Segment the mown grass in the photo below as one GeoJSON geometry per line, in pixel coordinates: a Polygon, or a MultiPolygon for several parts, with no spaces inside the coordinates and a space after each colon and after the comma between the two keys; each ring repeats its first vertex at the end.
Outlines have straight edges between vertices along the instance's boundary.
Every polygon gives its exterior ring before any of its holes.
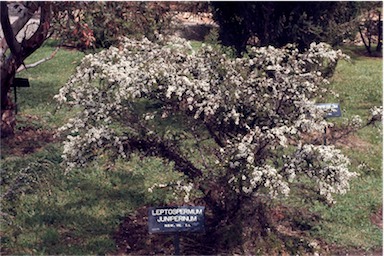
{"type": "Polygon", "coordinates": [[[356,58],[351,58],[351,62],[341,61],[338,65],[335,73],[332,78],[332,82],[330,88],[339,94],[339,98],[334,100],[339,100],[343,113],[346,117],[350,117],[352,115],[360,115],[367,118],[369,109],[374,106],[382,106],[382,88],[383,83],[382,76],[382,59],[380,58],[354,57],[356,58]]]}
{"type": "Polygon", "coordinates": [[[359,249],[367,251],[380,249],[382,245],[382,230],[373,224],[370,219],[372,215],[376,213],[382,205],[382,199],[381,201],[382,191],[381,187],[382,185],[381,179],[373,176],[364,176],[352,182],[350,191],[346,195],[336,197],[337,202],[334,206],[330,207],[320,204],[315,204],[312,210],[321,214],[322,220],[316,228],[317,230],[314,234],[328,243],[342,247],[359,249]]]}
{"type": "MultiPolygon", "coordinates": [[[[168,183],[177,180],[178,174],[172,172],[172,166],[157,158],[143,158],[134,155],[129,162],[119,160],[113,166],[100,160],[87,168],[66,173],[61,165],[61,142],[43,144],[44,147],[31,154],[17,155],[4,154],[4,149],[1,158],[1,193],[8,195],[2,198],[1,234],[2,254],[72,254],[76,255],[113,253],[117,250],[113,235],[117,230],[122,218],[132,213],[139,207],[145,205],[155,206],[173,201],[173,195],[169,190],[158,189],[155,193],[148,193],[148,189],[155,184],[168,183]]],[[[309,231],[314,238],[341,247],[366,250],[376,250],[382,246],[382,230],[371,223],[370,216],[378,211],[382,204],[382,124],[361,129],[356,136],[361,146],[338,146],[351,158],[351,169],[360,173],[360,177],[352,182],[350,192],[336,197],[338,203],[332,206],[316,203],[311,205],[309,210],[320,214],[321,218],[309,231]],[[366,167],[357,169],[362,163],[366,167]]],[[[19,88],[19,120],[27,120],[28,115],[36,117],[32,123],[19,122],[18,130],[30,127],[36,130],[43,129],[54,130],[65,122],[70,115],[66,110],[56,111],[56,104],[52,98],[66,81],[84,55],[80,52],[61,49],[54,59],[35,68],[22,72],[17,76],[30,78],[31,88],[19,88]]],[[[355,56],[351,63],[340,61],[330,87],[339,94],[340,98],[327,98],[341,103],[344,118],[358,114],[367,119],[369,107],[382,105],[382,59],[355,56]]],[[[49,55],[55,49],[50,45],[39,49],[26,63],[30,63],[49,55]]],[[[293,207],[309,207],[299,202],[292,200],[288,202],[293,207]]]]}
{"type": "MultiPolygon", "coordinates": [[[[24,70],[16,75],[16,77],[21,77],[28,78],[30,83],[30,88],[17,88],[18,98],[18,106],[20,111],[24,114],[36,115],[53,126],[61,125],[65,119],[66,111],[56,112],[56,104],[53,97],[67,81],[69,77],[74,71],[76,67],[84,56],[84,53],[78,51],[61,48],[56,54],[54,58],[36,67],[24,70]]],[[[46,45],[40,48],[26,60],[25,64],[30,64],[50,56],[55,49],[53,41],[49,41],[46,45]]]]}
{"type": "Polygon", "coordinates": [[[117,164],[115,168],[109,170],[97,164],[81,170],[75,170],[66,174],[60,165],[61,148],[59,143],[22,159],[7,156],[3,161],[2,166],[4,174],[2,182],[3,193],[12,188],[12,194],[4,199],[2,210],[5,214],[2,220],[2,242],[4,253],[17,254],[73,254],[77,255],[92,254],[103,254],[116,251],[116,247],[113,235],[117,230],[121,219],[131,213],[140,206],[147,204],[157,204],[163,202],[168,193],[157,193],[153,196],[148,193],[148,187],[160,182],[169,183],[164,175],[165,171],[161,161],[155,158],[144,162],[134,157],[129,165],[117,164]],[[21,181],[17,178],[31,166],[33,170],[26,172],[29,178],[21,181]],[[137,168],[140,172],[135,172],[137,168]]]}
{"type": "MultiPolygon", "coordinates": [[[[371,218],[374,214],[378,213],[382,206],[382,123],[375,124],[377,125],[365,127],[352,136],[347,144],[338,146],[351,159],[351,170],[359,173],[361,175],[351,183],[351,189],[347,194],[336,196],[337,203],[332,206],[316,203],[310,210],[320,213],[323,219],[315,229],[313,235],[322,238],[328,243],[346,247],[364,250],[382,250],[382,229],[372,223],[371,218]]],[[[365,123],[369,117],[369,109],[375,106],[382,106],[382,97],[383,83],[382,72],[383,64],[381,58],[370,58],[362,56],[353,56],[351,62],[342,61],[338,64],[335,75],[331,80],[330,88],[339,94],[339,98],[329,98],[330,102],[340,102],[343,116],[341,119],[349,118],[355,115],[360,115],[365,123]]]]}

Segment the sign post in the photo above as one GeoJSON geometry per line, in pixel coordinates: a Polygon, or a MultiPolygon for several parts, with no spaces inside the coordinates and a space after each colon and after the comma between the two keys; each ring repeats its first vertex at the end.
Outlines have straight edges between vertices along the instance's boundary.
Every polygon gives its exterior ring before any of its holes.
{"type": "Polygon", "coordinates": [[[180,239],[179,232],[176,232],[174,235],[174,241],[173,241],[174,243],[175,255],[180,255],[180,239]]]}
{"type": "MultiPolygon", "coordinates": [[[[322,109],[326,111],[326,115],[323,117],[326,118],[341,117],[341,111],[340,104],[338,103],[317,103],[319,104],[315,104],[317,108],[322,109]]],[[[325,126],[324,131],[324,145],[326,145],[327,144],[326,139],[327,128],[325,126]]]]}
{"type": "Polygon", "coordinates": [[[180,255],[180,232],[204,232],[205,228],[204,223],[204,213],[205,207],[201,206],[181,206],[179,207],[150,207],[148,210],[148,225],[149,233],[174,233],[174,240],[175,255],[180,255]]]}
{"type": "Polygon", "coordinates": [[[25,78],[14,78],[13,82],[11,86],[14,87],[14,91],[15,107],[15,114],[19,113],[18,112],[17,97],[17,92],[16,88],[19,87],[30,87],[29,80],[25,78]]]}

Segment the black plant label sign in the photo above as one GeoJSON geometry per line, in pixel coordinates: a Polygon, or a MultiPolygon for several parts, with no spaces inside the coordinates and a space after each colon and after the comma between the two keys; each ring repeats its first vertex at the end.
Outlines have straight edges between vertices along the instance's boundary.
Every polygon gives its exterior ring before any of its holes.
{"type": "Polygon", "coordinates": [[[316,107],[322,109],[327,112],[326,113],[325,118],[336,117],[341,117],[341,113],[340,104],[338,103],[318,103],[317,105],[316,103],[316,107]]]}
{"type": "Polygon", "coordinates": [[[202,232],[205,230],[204,221],[204,213],[205,207],[201,206],[180,206],[178,207],[150,207],[148,210],[148,223],[149,233],[163,233],[186,232],[202,232]]]}

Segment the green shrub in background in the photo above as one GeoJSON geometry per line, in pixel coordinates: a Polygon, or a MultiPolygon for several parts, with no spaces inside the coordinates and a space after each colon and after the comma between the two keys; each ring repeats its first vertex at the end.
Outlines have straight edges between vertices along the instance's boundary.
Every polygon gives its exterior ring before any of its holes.
{"type": "Polygon", "coordinates": [[[134,36],[146,36],[154,40],[155,33],[170,33],[172,14],[168,13],[170,4],[166,2],[116,2],[110,1],[104,2],[100,2],[70,2],[56,3],[55,6],[57,15],[55,17],[54,30],[56,33],[56,37],[62,38],[67,45],[71,45],[79,49],[100,48],[109,47],[117,42],[121,36],[133,35],[134,36]]]}

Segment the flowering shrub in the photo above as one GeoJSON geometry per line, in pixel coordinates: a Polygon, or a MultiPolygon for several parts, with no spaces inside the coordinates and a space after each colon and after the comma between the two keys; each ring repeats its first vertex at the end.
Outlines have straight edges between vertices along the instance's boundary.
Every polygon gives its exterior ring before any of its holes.
{"type": "Polygon", "coordinates": [[[370,109],[369,110],[369,114],[368,119],[364,121],[359,115],[355,115],[349,118],[345,118],[343,122],[337,126],[335,126],[331,123],[329,123],[330,127],[332,127],[332,132],[335,134],[332,134],[332,140],[337,140],[347,136],[350,134],[354,133],[363,128],[372,125],[376,125],[377,122],[382,121],[382,106],[379,107],[375,106],[370,109]]]}
{"type": "Polygon", "coordinates": [[[374,124],[375,122],[382,121],[383,111],[383,106],[378,107],[376,106],[375,106],[370,109],[370,119],[368,123],[369,124],[374,124]]]}
{"type": "Polygon", "coordinates": [[[302,135],[316,131],[322,132],[327,123],[324,119],[324,110],[315,107],[315,98],[325,93],[327,81],[323,70],[345,56],[339,51],[332,50],[329,45],[313,43],[308,51],[301,53],[292,45],[279,49],[273,47],[251,48],[247,55],[241,58],[230,58],[217,49],[205,44],[197,50],[192,48],[188,41],[177,38],[166,39],[159,36],[159,42],[153,43],[145,38],[138,40],[123,38],[120,46],[111,48],[85,57],[75,73],[55,97],[60,102],[78,110],[76,117],[72,118],[59,130],[68,136],[64,144],[64,158],[69,168],[85,165],[99,154],[128,158],[132,152],[139,152],[144,155],[155,155],[174,163],[174,169],[184,173],[187,196],[192,189],[200,191],[207,204],[218,211],[238,208],[242,200],[260,194],[267,194],[273,197],[289,194],[291,184],[303,178],[313,180],[319,194],[332,201],[332,194],[347,192],[349,180],[357,175],[348,170],[349,160],[332,146],[303,144],[302,135]],[[170,129],[166,124],[177,120],[182,127],[170,129]]]}

